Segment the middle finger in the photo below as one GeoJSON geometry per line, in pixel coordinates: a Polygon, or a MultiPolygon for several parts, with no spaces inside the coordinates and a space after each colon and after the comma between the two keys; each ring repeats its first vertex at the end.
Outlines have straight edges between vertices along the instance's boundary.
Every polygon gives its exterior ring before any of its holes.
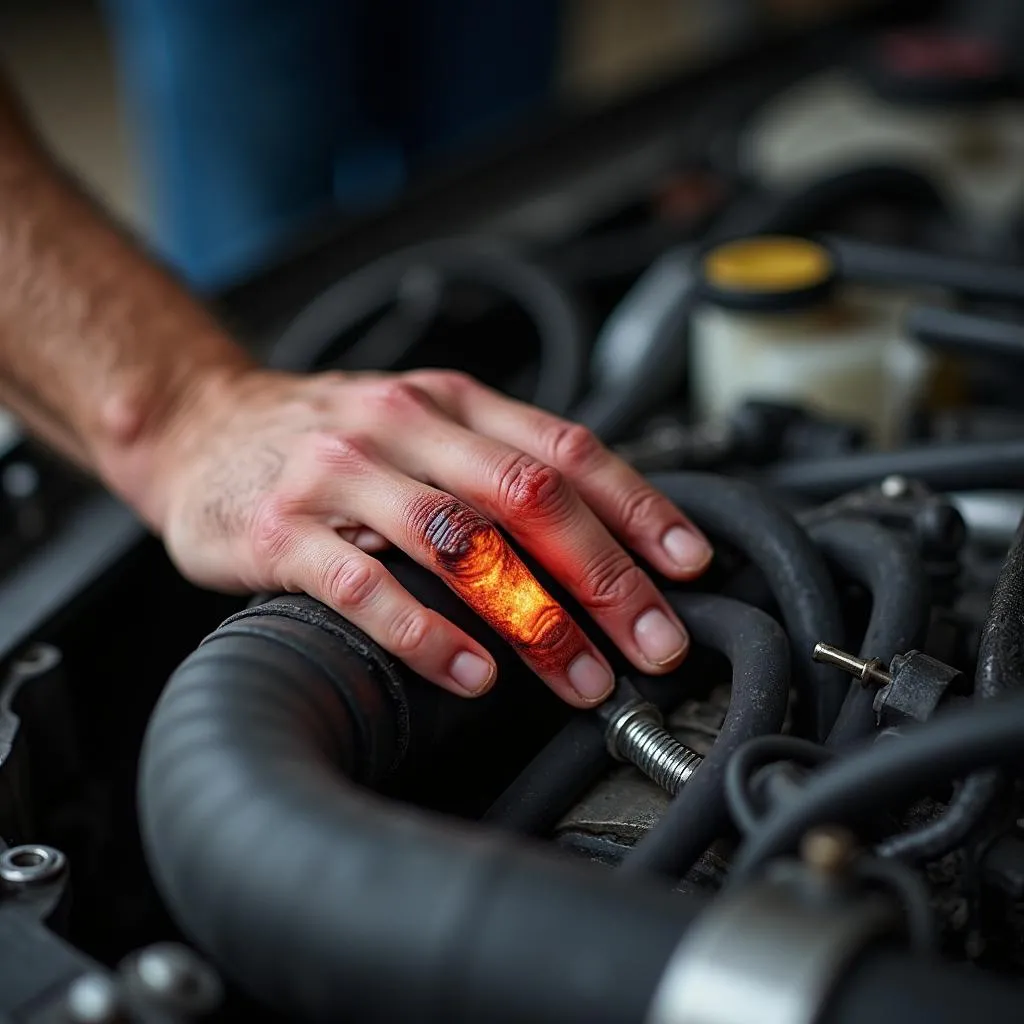
{"type": "Polygon", "coordinates": [[[401,452],[390,453],[394,460],[417,463],[401,468],[457,496],[503,527],[553,574],[574,596],[635,666],[652,675],[670,670],[684,658],[689,643],[685,629],[654,584],[557,470],[507,444],[478,435],[452,420],[432,418],[416,431],[416,444],[403,443],[401,452]]]}

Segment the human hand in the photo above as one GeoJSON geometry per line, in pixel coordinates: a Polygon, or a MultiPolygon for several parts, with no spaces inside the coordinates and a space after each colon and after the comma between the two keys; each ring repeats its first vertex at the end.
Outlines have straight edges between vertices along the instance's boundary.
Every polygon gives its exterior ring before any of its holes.
{"type": "Polygon", "coordinates": [[[222,590],[306,592],[338,611],[420,675],[460,695],[479,695],[492,685],[496,671],[491,654],[457,627],[413,598],[373,555],[391,543],[440,576],[516,647],[524,660],[565,701],[589,707],[608,696],[614,682],[610,666],[568,614],[547,595],[491,523],[498,524],[568,589],[635,666],[651,675],[669,671],[684,658],[689,640],[664,598],[622,545],[635,550],[669,578],[689,579],[701,574],[712,557],[708,543],[676,508],[583,428],[501,395],[467,376],[449,371],[421,371],[397,375],[328,373],[305,377],[249,368],[203,387],[160,434],[148,453],[147,488],[136,503],[162,535],[176,565],[196,583],[222,590]]]}

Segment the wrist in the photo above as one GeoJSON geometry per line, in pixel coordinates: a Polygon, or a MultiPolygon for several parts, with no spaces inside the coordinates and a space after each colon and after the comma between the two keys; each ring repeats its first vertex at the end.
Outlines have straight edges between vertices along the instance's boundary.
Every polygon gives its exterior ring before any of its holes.
{"type": "Polygon", "coordinates": [[[135,509],[153,530],[163,534],[169,502],[177,480],[204,441],[217,433],[217,421],[230,414],[233,398],[242,382],[260,368],[241,348],[229,342],[214,356],[170,374],[172,379],[128,382],[103,404],[97,440],[93,448],[98,474],[109,487],[135,509]]]}

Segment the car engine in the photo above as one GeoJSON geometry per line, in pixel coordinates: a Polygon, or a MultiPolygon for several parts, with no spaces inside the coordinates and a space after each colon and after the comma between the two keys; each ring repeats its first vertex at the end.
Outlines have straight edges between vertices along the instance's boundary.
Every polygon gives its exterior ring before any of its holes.
{"type": "MultiPolygon", "coordinates": [[[[715,543],[715,562],[694,584],[659,583],[693,636],[693,652],[671,677],[643,677],[593,632],[620,674],[614,696],[591,712],[565,707],[440,579],[395,550],[379,556],[405,587],[485,644],[499,661],[500,685],[480,700],[462,700],[423,682],[332,610],[302,595],[223,596],[193,588],[125,510],[14,431],[0,459],[5,537],[0,544],[0,1022],[23,1024],[327,1021],[469,1024],[1008,1024],[1024,1019],[1024,154],[1024,77],[1013,56],[1024,26],[1015,5],[990,2],[918,23],[881,15],[764,44],[654,100],[647,141],[481,214],[402,237],[375,220],[367,228],[389,251],[314,252],[224,302],[226,314],[270,365],[296,372],[452,366],[582,424],[652,479],[715,543]],[[271,283],[283,297],[273,317],[265,309],[271,283]]],[[[587,627],[574,602],[531,563],[544,585],[587,627]]],[[[558,143],[592,161],[582,140],[558,143]]]]}

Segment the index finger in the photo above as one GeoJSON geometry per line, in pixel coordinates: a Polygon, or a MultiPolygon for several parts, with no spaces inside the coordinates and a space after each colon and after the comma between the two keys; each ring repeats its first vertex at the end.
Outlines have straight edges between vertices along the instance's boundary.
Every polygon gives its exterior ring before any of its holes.
{"type": "Polygon", "coordinates": [[[613,534],[668,578],[686,580],[698,577],[710,564],[714,550],[699,529],[670,500],[652,487],[641,474],[605,447],[587,428],[503,395],[467,377],[428,371],[418,374],[422,385],[449,413],[472,431],[506,443],[559,470],[589,507],[613,534]]]}

